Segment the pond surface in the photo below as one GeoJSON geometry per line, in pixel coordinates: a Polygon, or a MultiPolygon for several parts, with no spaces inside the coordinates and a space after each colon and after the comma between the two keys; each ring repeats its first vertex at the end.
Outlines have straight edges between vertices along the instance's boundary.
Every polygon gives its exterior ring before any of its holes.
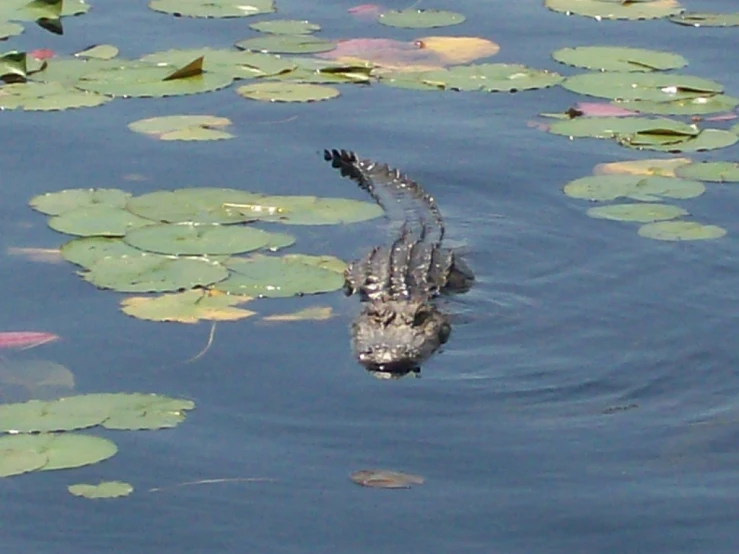
{"type": "MultiPolygon", "coordinates": [[[[0,247],[57,247],[62,241],[26,203],[34,194],[74,187],[122,187],[137,193],[187,186],[224,186],[277,194],[310,194],[364,199],[361,192],[331,172],[318,154],[325,147],[347,148],[399,167],[427,187],[442,208],[451,238],[462,247],[479,280],[471,292],[448,303],[460,316],[448,348],[425,365],[420,379],[376,381],[356,365],[349,348],[347,328],[359,302],[338,294],[254,303],[260,313],[285,312],[317,304],[333,307],[338,317],[322,322],[267,324],[256,318],[218,325],[212,347],[195,361],[186,362],[206,346],[210,326],[146,323],[121,314],[116,293],[99,291],[77,277],[71,265],[38,263],[14,255],[0,258],[5,294],[0,328],[43,330],[60,334],[63,340],[8,358],[55,360],[74,371],[79,392],[145,391],[192,398],[198,406],[176,430],[152,432],[97,432],[115,439],[121,452],[108,462],[75,470],[31,474],[0,480],[3,553],[340,553],[415,552],[434,553],[736,552],[739,540],[733,509],[737,506],[739,416],[736,331],[739,191],[731,186],[716,186],[685,205],[696,217],[729,230],[722,240],[667,244],[638,237],[634,226],[588,218],[584,203],[561,194],[564,183],[590,173],[596,163],[654,156],[627,150],[612,142],[551,136],[527,124],[540,112],[563,111],[582,98],[559,88],[515,94],[425,93],[379,86],[343,87],[340,99],[309,105],[272,105],[242,100],[232,90],[164,100],[119,100],[100,108],[51,113],[2,112],[0,121],[3,200],[0,204],[0,247]],[[125,125],[139,118],[180,113],[209,113],[233,119],[236,140],[211,143],[161,143],[131,133],[125,125]],[[386,468],[424,476],[426,483],[411,490],[385,491],[355,486],[347,476],[363,468],[386,468]],[[104,480],[128,480],[137,490],[125,499],[90,501],[69,496],[67,484],[104,480]]],[[[721,81],[729,94],[739,94],[737,29],[691,29],[664,22],[600,22],[548,12],[539,0],[493,2],[460,1],[452,6],[469,17],[464,25],[435,32],[488,37],[503,46],[495,62],[519,62],[572,75],[575,71],[550,60],[552,50],[595,43],[672,50],[691,61],[684,72],[721,81]]],[[[114,43],[128,58],[173,47],[224,46],[251,35],[246,20],[188,20],[154,13],[141,1],[95,2],[90,14],[65,20],[65,36],[55,36],[30,26],[5,49],[47,48],[69,54],[96,43],[114,43]]],[[[280,16],[320,22],[327,37],[375,36],[408,40],[428,33],[382,27],[347,16],[352,1],[309,2],[280,2],[280,16]]],[[[300,238],[311,252],[354,258],[385,237],[383,223],[377,220],[344,228],[305,228],[300,238]]],[[[691,11],[726,9],[726,1],[685,1],[691,11]]],[[[735,147],[695,156],[707,160],[737,160],[735,147]]]]}

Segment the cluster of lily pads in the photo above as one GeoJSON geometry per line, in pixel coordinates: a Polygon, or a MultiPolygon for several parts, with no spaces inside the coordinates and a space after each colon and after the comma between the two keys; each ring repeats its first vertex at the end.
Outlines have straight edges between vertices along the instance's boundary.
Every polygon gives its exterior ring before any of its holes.
{"type": "Polygon", "coordinates": [[[292,235],[260,229],[248,224],[256,221],[292,225],[323,225],[363,221],[383,215],[381,209],[374,203],[337,198],[321,198],[310,196],[273,196],[221,188],[188,188],[134,196],[120,189],[72,189],[40,195],[30,200],[33,208],[50,216],[48,222],[52,229],[78,237],[61,246],[61,256],[84,269],[79,272],[84,279],[100,288],[124,292],[176,293],[156,298],[124,300],[124,312],[145,319],[192,321],[203,319],[237,319],[254,313],[233,307],[254,297],[280,297],[337,290],[343,285],[344,262],[332,256],[313,256],[296,253],[278,256],[268,254],[292,245],[296,241],[292,235]]]}
{"type": "Polygon", "coordinates": [[[633,0],[625,1],[603,0],[544,0],[544,5],[553,11],[570,15],[578,15],[593,18],[599,20],[646,20],[666,18],[668,21],[682,25],[698,27],[716,27],[739,26],[739,13],[725,13],[691,12],[685,11],[677,0],[633,0]]]}

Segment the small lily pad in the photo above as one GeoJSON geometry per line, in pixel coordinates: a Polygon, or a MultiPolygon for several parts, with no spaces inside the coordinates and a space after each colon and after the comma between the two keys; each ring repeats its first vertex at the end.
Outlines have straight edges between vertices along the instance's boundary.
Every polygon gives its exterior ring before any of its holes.
{"type": "Polygon", "coordinates": [[[232,124],[228,118],[205,115],[174,115],[143,119],[132,122],[128,126],[132,131],[153,136],[161,140],[169,141],[174,140],[200,141],[205,140],[220,140],[233,138],[233,135],[220,129],[232,124]]]}
{"type": "Polygon", "coordinates": [[[378,16],[378,21],[384,25],[395,27],[418,29],[419,28],[430,28],[450,26],[459,24],[465,21],[465,16],[459,13],[449,11],[428,9],[427,10],[404,9],[406,10],[389,10],[382,13],[378,16]]]}
{"type": "Polygon", "coordinates": [[[465,66],[457,66],[447,69],[426,72],[421,75],[423,83],[433,87],[463,91],[510,92],[550,87],[561,82],[564,78],[557,73],[529,68],[519,64],[477,64],[465,66]]]}
{"type": "Polygon", "coordinates": [[[97,463],[113,456],[117,451],[117,446],[112,442],[104,438],[81,434],[68,433],[56,434],[47,434],[43,433],[30,435],[26,434],[11,435],[0,437],[0,453],[21,452],[33,451],[45,457],[47,462],[37,469],[42,471],[75,468],[97,463]]]}
{"type": "Polygon", "coordinates": [[[273,102],[313,102],[331,99],[337,97],[340,93],[336,88],[308,83],[278,82],[263,82],[250,85],[245,85],[238,88],[237,93],[243,97],[255,100],[273,102]]]}
{"type": "Polygon", "coordinates": [[[121,304],[123,312],[133,317],[140,319],[155,321],[169,321],[192,324],[202,320],[215,321],[233,321],[256,315],[253,311],[234,307],[249,301],[252,297],[226,294],[214,291],[191,290],[154,297],[134,297],[125,299],[121,304]]]}
{"type": "Polygon", "coordinates": [[[308,35],[268,35],[242,40],[235,43],[236,47],[242,50],[273,53],[288,53],[303,54],[325,52],[335,49],[335,42],[308,35]]]}
{"type": "Polygon", "coordinates": [[[274,0],[154,0],[150,0],[149,5],[152,10],[173,14],[171,15],[180,16],[210,18],[222,18],[245,17],[268,13],[276,11],[274,0]]]}
{"type": "Polygon", "coordinates": [[[686,26],[701,27],[722,27],[739,26],[739,13],[721,13],[699,12],[683,12],[678,14],[673,15],[668,18],[671,22],[686,26]]]}
{"type": "Polygon", "coordinates": [[[565,79],[561,86],[573,92],[597,97],[621,100],[648,100],[660,102],[718,94],[723,92],[723,86],[717,82],[693,76],[656,73],[615,72],[599,72],[579,74],[565,79]]]}
{"type": "Polygon", "coordinates": [[[633,203],[631,204],[615,204],[590,208],[587,212],[590,217],[620,221],[641,222],[645,223],[649,222],[673,219],[687,215],[688,211],[676,206],[658,203],[633,203]]]}
{"type": "Polygon", "coordinates": [[[115,238],[96,236],[91,236],[74,239],[62,245],[61,250],[62,257],[68,261],[88,269],[104,258],[112,257],[117,258],[146,255],[145,253],[135,248],[124,242],[122,238],[115,238]]]}
{"type": "Polygon", "coordinates": [[[646,149],[673,153],[705,151],[731,146],[739,141],[739,137],[732,132],[715,129],[703,129],[698,135],[676,138],[658,134],[651,134],[647,132],[619,135],[618,140],[621,145],[636,149],[646,149]]]}
{"type": "Polygon", "coordinates": [[[701,163],[693,163],[681,166],[676,170],[676,174],[680,177],[702,181],[721,182],[739,182],[739,163],[735,162],[703,162],[701,163]]]}
{"type": "Polygon", "coordinates": [[[81,236],[98,236],[119,237],[124,235],[133,229],[154,224],[155,222],[138,216],[124,209],[99,205],[79,208],[62,213],[49,219],[48,224],[53,229],[66,234],[81,236]]]}
{"type": "Polygon", "coordinates": [[[68,486],[68,490],[72,495],[90,499],[113,498],[128,496],[133,490],[133,486],[129,483],[117,481],[105,481],[96,485],[88,484],[76,484],[68,486]]]}
{"type": "Polygon", "coordinates": [[[638,48],[602,46],[582,46],[573,48],[569,47],[555,51],[552,56],[556,61],[570,65],[594,70],[605,71],[645,72],[680,68],[687,65],[687,60],[679,54],[638,48]]]}
{"type": "Polygon", "coordinates": [[[229,273],[224,266],[204,259],[182,258],[174,258],[153,254],[138,257],[116,258],[104,258],[94,265],[88,271],[81,274],[83,278],[99,288],[116,290],[122,292],[172,292],[207,286],[225,279],[229,273]]]}
{"type": "Polygon", "coordinates": [[[321,29],[320,25],[304,20],[268,20],[250,24],[249,27],[257,31],[271,34],[286,35],[297,35],[310,34],[321,29]]]}
{"type": "Polygon", "coordinates": [[[31,199],[30,206],[40,212],[50,215],[58,215],[76,209],[90,207],[100,207],[123,208],[131,196],[128,192],[118,189],[109,189],[99,188],[83,189],[68,189],[57,192],[39,195],[31,199]]]}
{"type": "Polygon", "coordinates": [[[56,82],[42,83],[30,82],[8,84],[2,87],[3,93],[0,97],[0,109],[22,109],[26,111],[52,111],[88,107],[96,107],[112,100],[112,98],[97,93],[80,90],[56,82]]]}
{"type": "Polygon", "coordinates": [[[687,221],[659,221],[661,222],[650,223],[641,227],[638,232],[640,236],[657,240],[670,241],[681,241],[704,240],[720,238],[726,235],[726,229],[715,225],[704,225],[697,222],[687,221]]]}
{"type": "Polygon", "coordinates": [[[593,18],[599,20],[603,19],[638,20],[661,18],[680,13],[681,8],[677,0],[634,0],[630,1],[594,0],[545,0],[544,5],[551,10],[569,15],[578,15],[593,18]]]}
{"type": "Polygon", "coordinates": [[[564,188],[564,193],[570,197],[585,199],[593,201],[606,201],[625,198],[648,202],[657,202],[664,198],[686,199],[700,196],[705,190],[705,185],[698,181],[670,177],[633,175],[598,175],[580,178],[570,182],[564,188]]]}
{"type": "Polygon", "coordinates": [[[360,470],[351,474],[350,479],[355,483],[365,487],[391,489],[407,489],[424,483],[424,478],[420,476],[388,470],[375,469],[369,470],[360,470]]]}

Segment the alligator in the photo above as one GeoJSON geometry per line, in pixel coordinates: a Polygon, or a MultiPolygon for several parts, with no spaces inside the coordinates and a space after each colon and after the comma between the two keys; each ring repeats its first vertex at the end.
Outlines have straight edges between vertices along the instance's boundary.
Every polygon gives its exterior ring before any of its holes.
{"type": "Polygon", "coordinates": [[[398,170],[369,160],[360,159],[352,151],[332,149],[324,151],[324,159],[368,193],[385,212],[391,223],[392,237],[386,245],[373,247],[364,257],[349,264],[345,271],[344,293],[348,296],[358,294],[362,307],[351,327],[351,340],[354,353],[360,364],[377,376],[393,378],[420,371],[420,366],[450,338],[451,318],[440,310],[433,300],[443,292],[465,292],[471,285],[475,278],[465,263],[450,249],[442,246],[445,230],[442,217],[435,200],[420,185],[398,170]]]}

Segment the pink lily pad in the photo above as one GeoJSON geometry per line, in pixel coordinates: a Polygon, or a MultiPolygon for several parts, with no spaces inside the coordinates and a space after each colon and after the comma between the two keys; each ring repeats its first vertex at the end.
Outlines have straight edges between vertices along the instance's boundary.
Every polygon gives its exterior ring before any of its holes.
{"type": "Polygon", "coordinates": [[[608,103],[590,102],[581,102],[576,105],[576,109],[582,113],[582,115],[589,117],[624,117],[641,115],[636,112],[615,106],[608,103]]]}
{"type": "Polygon", "coordinates": [[[51,333],[26,331],[20,331],[18,332],[0,332],[0,349],[27,349],[42,345],[59,339],[59,336],[51,333]]]}

